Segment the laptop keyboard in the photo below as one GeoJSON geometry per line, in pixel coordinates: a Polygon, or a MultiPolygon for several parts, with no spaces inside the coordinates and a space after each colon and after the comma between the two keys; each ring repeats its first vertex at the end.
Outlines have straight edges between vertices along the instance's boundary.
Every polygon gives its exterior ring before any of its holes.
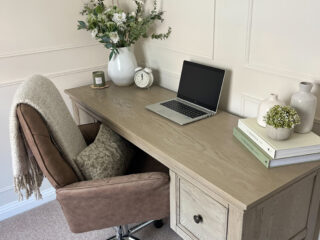
{"type": "Polygon", "coordinates": [[[180,102],[175,100],[171,100],[160,104],[170,109],[187,116],[191,118],[196,118],[203,115],[207,114],[207,113],[194,108],[180,102]]]}

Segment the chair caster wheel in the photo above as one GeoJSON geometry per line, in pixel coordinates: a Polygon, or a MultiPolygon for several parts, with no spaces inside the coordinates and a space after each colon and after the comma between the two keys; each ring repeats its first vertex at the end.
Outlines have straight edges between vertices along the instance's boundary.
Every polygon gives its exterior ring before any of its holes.
{"type": "Polygon", "coordinates": [[[155,228],[161,228],[164,224],[162,220],[155,220],[153,223],[155,228]]]}

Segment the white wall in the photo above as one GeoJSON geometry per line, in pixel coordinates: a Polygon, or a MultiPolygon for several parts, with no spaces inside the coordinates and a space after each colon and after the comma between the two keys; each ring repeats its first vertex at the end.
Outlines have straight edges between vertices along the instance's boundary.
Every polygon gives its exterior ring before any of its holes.
{"type": "MultiPolygon", "coordinates": [[[[298,82],[303,81],[315,81],[320,79],[320,31],[318,25],[320,18],[319,12],[320,8],[320,2],[316,0],[307,0],[303,1],[295,0],[246,0],[242,1],[234,0],[172,0],[161,0],[162,7],[165,12],[165,24],[160,28],[165,30],[166,24],[172,26],[173,32],[170,39],[166,41],[148,41],[141,47],[144,51],[141,61],[159,70],[161,77],[160,84],[170,89],[177,90],[182,63],[184,59],[222,67],[228,69],[228,78],[224,87],[222,107],[227,110],[240,115],[249,116],[255,116],[259,100],[266,98],[269,93],[278,93],[283,100],[288,101],[292,93],[298,90],[298,82]]],[[[320,118],[320,104],[318,104],[317,118],[320,118]]],[[[314,87],[314,93],[319,94],[318,86],[314,87]]]]}
{"type": "Polygon", "coordinates": [[[8,123],[8,115],[13,95],[20,83],[27,78],[36,73],[44,74],[52,79],[62,93],[70,108],[70,101],[63,92],[64,89],[91,83],[91,72],[98,69],[106,70],[107,54],[105,49],[92,39],[89,33],[82,31],[77,31],[77,22],[82,5],[82,1],[68,1],[58,0],[52,1],[44,0],[29,0],[27,1],[1,1],[0,16],[0,27],[1,31],[0,44],[0,131],[0,160],[1,164],[0,177],[0,220],[54,198],[54,192],[47,181],[44,182],[42,190],[45,199],[41,202],[32,200],[18,203],[16,194],[14,193],[9,140],[8,123]]]}

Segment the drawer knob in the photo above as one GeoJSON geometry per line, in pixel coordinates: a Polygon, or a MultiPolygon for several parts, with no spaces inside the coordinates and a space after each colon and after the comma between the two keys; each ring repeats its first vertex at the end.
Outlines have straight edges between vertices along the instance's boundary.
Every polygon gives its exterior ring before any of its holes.
{"type": "Polygon", "coordinates": [[[193,218],[195,223],[198,224],[202,222],[203,220],[202,216],[200,215],[194,215],[194,217],[193,218]]]}

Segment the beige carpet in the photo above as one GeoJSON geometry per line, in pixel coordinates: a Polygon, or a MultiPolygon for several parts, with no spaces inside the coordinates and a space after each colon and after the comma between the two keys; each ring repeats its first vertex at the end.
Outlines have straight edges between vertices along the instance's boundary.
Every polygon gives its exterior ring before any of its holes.
{"type": "MultiPolygon", "coordinates": [[[[112,228],[80,234],[72,234],[69,230],[61,209],[57,201],[54,201],[32,210],[0,222],[0,239],[3,240],[73,240],[103,240],[115,234],[112,228]]],[[[168,220],[166,220],[164,226],[160,229],[155,229],[152,224],[134,235],[142,240],[182,240],[170,229],[168,220]]]]}

